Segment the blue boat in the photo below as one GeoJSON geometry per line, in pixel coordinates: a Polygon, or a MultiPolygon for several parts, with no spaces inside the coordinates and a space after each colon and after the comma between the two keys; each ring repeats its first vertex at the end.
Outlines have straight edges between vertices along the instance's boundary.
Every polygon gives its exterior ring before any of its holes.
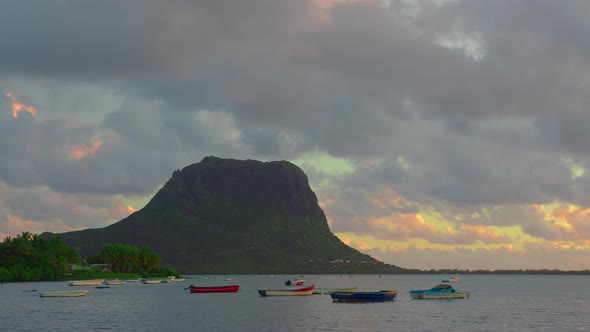
{"type": "Polygon", "coordinates": [[[447,284],[440,284],[428,290],[412,290],[409,292],[412,299],[464,299],[469,298],[470,292],[454,289],[451,285],[447,284]]]}
{"type": "Polygon", "coordinates": [[[332,298],[333,302],[363,303],[366,302],[383,302],[392,301],[395,299],[397,292],[396,290],[383,290],[376,292],[335,292],[330,294],[332,298]]]}

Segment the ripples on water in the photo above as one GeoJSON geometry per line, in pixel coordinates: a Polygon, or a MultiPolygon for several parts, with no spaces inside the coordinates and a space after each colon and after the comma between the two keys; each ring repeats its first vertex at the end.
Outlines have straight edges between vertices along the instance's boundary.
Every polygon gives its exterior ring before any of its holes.
{"type": "Polygon", "coordinates": [[[314,284],[318,287],[358,287],[362,290],[398,289],[398,298],[395,302],[364,304],[332,303],[330,295],[317,295],[302,297],[259,297],[257,289],[282,287],[284,281],[297,276],[279,276],[233,275],[231,281],[224,281],[225,276],[211,276],[207,279],[189,279],[185,282],[154,285],[134,283],[102,289],[79,287],[91,290],[88,296],[80,298],[40,298],[38,292],[26,292],[31,290],[48,291],[73,289],[64,282],[8,283],[0,285],[0,330],[5,331],[590,331],[590,289],[587,285],[588,276],[497,276],[463,275],[460,283],[452,284],[455,288],[472,291],[468,300],[410,300],[409,290],[429,288],[440,282],[441,275],[356,275],[352,276],[326,275],[305,275],[306,284],[314,284]],[[190,294],[184,288],[191,284],[214,285],[241,284],[240,292],[233,294],[190,294]]]}

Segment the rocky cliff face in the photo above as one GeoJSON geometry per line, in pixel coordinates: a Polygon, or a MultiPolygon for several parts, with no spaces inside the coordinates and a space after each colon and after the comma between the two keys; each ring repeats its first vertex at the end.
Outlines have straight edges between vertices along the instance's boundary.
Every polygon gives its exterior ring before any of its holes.
{"type": "Polygon", "coordinates": [[[329,230],[327,219],[318,204],[316,196],[309,186],[307,177],[302,170],[293,164],[283,161],[263,162],[252,160],[245,161],[212,157],[206,157],[199,163],[188,166],[181,170],[174,172],[171,179],[160,192],[155,195],[154,200],[173,201],[179,198],[169,193],[174,193],[173,188],[165,188],[169,186],[177,186],[180,182],[197,205],[202,202],[204,196],[212,193],[238,200],[255,198],[262,204],[274,207],[282,211],[286,217],[301,218],[306,218],[320,224],[325,230],[329,230]]]}
{"type": "Polygon", "coordinates": [[[160,254],[163,266],[173,267],[182,273],[306,273],[396,272],[397,267],[384,264],[347,246],[330,232],[326,217],[317,203],[317,198],[309,186],[307,177],[297,166],[285,161],[262,162],[251,160],[237,160],[206,157],[200,162],[173,173],[171,178],[143,209],[108,227],[60,234],[66,243],[75,247],[84,255],[96,255],[105,243],[125,243],[140,247],[146,244],[160,254]]]}

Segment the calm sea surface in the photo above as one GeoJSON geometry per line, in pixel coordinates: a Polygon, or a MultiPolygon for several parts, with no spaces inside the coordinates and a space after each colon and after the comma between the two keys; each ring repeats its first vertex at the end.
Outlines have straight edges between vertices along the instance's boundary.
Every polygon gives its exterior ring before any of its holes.
{"type": "Polygon", "coordinates": [[[460,282],[452,285],[458,289],[471,291],[471,298],[464,300],[411,300],[408,292],[413,289],[426,289],[438,284],[443,276],[439,275],[335,275],[305,275],[306,283],[326,288],[357,286],[362,290],[398,289],[398,298],[395,302],[363,304],[333,303],[329,295],[318,295],[299,297],[259,297],[257,289],[280,288],[285,280],[300,276],[292,275],[234,275],[228,276],[193,276],[185,282],[151,285],[134,283],[102,289],[91,287],[71,287],[65,282],[6,283],[0,286],[0,331],[272,331],[590,331],[590,276],[502,276],[463,275],[460,282]],[[184,288],[190,285],[217,285],[240,284],[240,292],[232,294],[191,294],[184,288]],[[72,290],[90,289],[89,295],[81,298],[40,298],[38,291],[72,290]],[[232,281],[223,281],[231,276],[232,281]]]}

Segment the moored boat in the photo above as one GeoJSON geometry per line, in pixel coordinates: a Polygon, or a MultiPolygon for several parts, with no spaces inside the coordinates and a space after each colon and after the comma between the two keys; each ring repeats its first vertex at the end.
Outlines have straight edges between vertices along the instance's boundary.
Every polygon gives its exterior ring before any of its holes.
{"type": "Polygon", "coordinates": [[[95,279],[93,280],[78,280],[68,281],[68,285],[71,286],[98,286],[102,284],[106,280],[104,279],[95,279]]]}
{"type": "Polygon", "coordinates": [[[122,285],[126,284],[126,281],[118,279],[115,279],[111,280],[106,280],[105,283],[107,285],[122,285]]]}
{"type": "Polygon", "coordinates": [[[300,288],[290,288],[276,289],[258,290],[259,294],[264,297],[269,296],[302,296],[311,295],[316,286],[312,285],[311,286],[300,288]]]}
{"type": "Polygon", "coordinates": [[[449,283],[452,282],[457,283],[455,282],[460,282],[460,278],[457,276],[449,278],[444,278],[440,281],[445,282],[449,283]]]}
{"type": "Polygon", "coordinates": [[[89,290],[77,290],[73,291],[59,291],[41,292],[39,293],[41,298],[56,297],[79,297],[87,295],[89,292],[89,290]]]}
{"type": "Polygon", "coordinates": [[[182,282],[186,281],[186,278],[175,278],[170,280],[173,282],[182,282]]]}
{"type": "Polygon", "coordinates": [[[382,290],[377,292],[362,292],[342,293],[336,292],[331,294],[331,297],[334,302],[359,303],[374,302],[384,302],[393,301],[397,294],[397,290],[382,290]]]}
{"type": "Polygon", "coordinates": [[[190,289],[190,293],[234,293],[239,291],[239,285],[216,286],[195,286],[191,285],[186,289],[190,289]]]}
{"type": "Polygon", "coordinates": [[[350,293],[358,291],[358,287],[351,287],[349,288],[315,288],[312,292],[312,294],[320,295],[324,294],[328,294],[328,295],[336,292],[341,293],[350,293]]]}
{"type": "Polygon", "coordinates": [[[451,285],[445,284],[440,284],[428,290],[412,290],[409,292],[412,299],[462,299],[469,298],[471,292],[454,289],[451,285]]]}
{"type": "Polygon", "coordinates": [[[141,279],[141,282],[144,284],[160,284],[162,283],[162,279],[141,279]]]}

